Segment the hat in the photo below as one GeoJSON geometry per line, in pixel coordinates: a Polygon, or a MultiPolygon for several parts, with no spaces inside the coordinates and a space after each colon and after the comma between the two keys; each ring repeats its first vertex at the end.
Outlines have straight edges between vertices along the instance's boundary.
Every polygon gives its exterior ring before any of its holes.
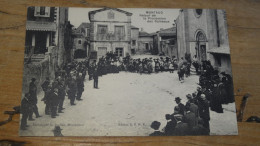
{"type": "Polygon", "coordinates": [[[161,124],[161,123],[157,121],[153,121],[151,125],[151,129],[152,128],[156,130],[158,130],[161,124]]]}
{"type": "Polygon", "coordinates": [[[61,130],[60,126],[55,126],[55,128],[51,131],[61,131],[62,129],[61,130]]]}
{"type": "Polygon", "coordinates": [[[189,100],[190,99],[192,98],[191,94],[187,94],[186,96],[189,100]]]}
{"type": "Polygon", "coordinates": [[[176,102],[178,100],[179,101],[182,99],[180,97],[176,97],[175,100],[176,102]]]}

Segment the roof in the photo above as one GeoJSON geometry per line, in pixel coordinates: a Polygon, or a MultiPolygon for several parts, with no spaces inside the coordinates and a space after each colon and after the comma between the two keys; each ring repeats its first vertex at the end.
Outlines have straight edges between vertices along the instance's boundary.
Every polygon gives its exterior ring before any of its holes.
{"type": "Polygon", "coordinates": [[[162,29],[157,32],[157,34],[158,32],[160,36],[169,36],[176,35],[176,27],[170,27],[172,28],[162,29]]]}
{"type": "Polygon", "coordinates": [[[152,35],[144,31],[139,31],[139,36],[142,36],[140,37],[145,36],[152,36],[152,35]]]}
{"type": "Polygon", "coordinates": [[[138,27],[131,25],[131,29],[140,29],[138,27]]]}
{"type": "Polygon", "coordinates": [[[55,22],[47,22],[31,21],[27,21],[26,24],[26,30],[42,31],[56,31],[57,27],[55,22]]]}
{"type": "Polygon", "coordinates": [[[82,28],[89,28],[90,27],[90,23],[81,23],[76,30],[76,32],[80,32],[82,28]]]}
{"type": "Polygon", "coordinates": [[[213,48],[207,51],[208,53],[217,54],[224,54],[229,55],[230,53],[230,48],[227,46],[222,46],[214,48],[213,48]]]}
{"type": "Polygon", "coordinates": [[[93,14],[104,11],[109,10],[111,9],[119,12],[124,13],[128,16],[132,16],[132,13],[119,9],[115,8],[106,8],[108,7],[104,8],[92,11],[89,12],[89,16],[91,14],[93,14]]]}

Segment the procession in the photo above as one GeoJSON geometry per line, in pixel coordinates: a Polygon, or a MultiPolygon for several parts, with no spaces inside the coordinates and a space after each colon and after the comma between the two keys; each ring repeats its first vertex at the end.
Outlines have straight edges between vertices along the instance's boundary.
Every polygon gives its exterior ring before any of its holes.
{"type": "Polygon", "coordinates": [[[232,135],[237,133],[236,118],[232,76],[228,37],[226,29],[225,11],[212,9],[158,9],[158,14],[150,14],[154,17],[161,15],[170,21],[152,23],[154,20],[139,19],[150,15],[148,9],[88,8],[43,7],[28,7],[26,27],[26,34],[23,83],[21,103],[20,136],[173,136],[196,135],[232,135]]]}

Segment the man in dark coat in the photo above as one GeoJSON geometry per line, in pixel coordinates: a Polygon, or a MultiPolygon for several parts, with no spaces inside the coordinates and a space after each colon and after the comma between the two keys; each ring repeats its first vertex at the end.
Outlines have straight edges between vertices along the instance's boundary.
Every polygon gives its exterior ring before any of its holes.
{"type": "Polygon", "coordinates": [[[80,75],[78,75],[76,80],[77,84],[77,88],[78,88],[77,92],[77,96],[76,99],[79,100],[83,100],[81,99],[82,93],[84,90],[84,84],[83,80],[84,80],[81,73],[78,74],[80,75]]]}
{"type": "Polygon", "coordinates": [[[201,99],[199,103],[200,110],[199,112],[201,119],[202,117],[203,123],[203,125],[207,130],[209,134],[210,129],[209,124],[210,119],[209,110],[209,104],[204,94],[201,94],[201,98],[200,96],[201,99]]]}
{"type": "Polygon", "coordinates": [[[155,130],[153,133],[149,134],[149,136],[163,136],[164,134],[163,133],[159,131],[159,126],[160,128],[161,123],[157,121],[153,121],[151,125],[151,128],[155,130]]]}
{"type": "Polygon", "coordinates": [[[48,111],[49,107],[49,104],[47,104],[47,99],[45,98],[48,98],[47,93],[48,95],[49,88],[48,88],[50,84],[50,82],[49,77],[46,77],[46,79],[42,85],[41,84],[42,89],[44,92],[44,99],[43,97],[42,102],[43,100],[46,105],[45,110],[45,114],[48,115],[49,113],[49,109],[48,111]]]}
{"type": "Polygon", "coordinates": [[[33,113],[32,111],[29,115],[29,120],[33,120],[32,116],[34,112],[36,116],[36,118],[42,117],[39,115],[37,104],[37,87],[35,83],[36,79],[34,78],[32,78],[30,83],[29,86],[29,93],[30,95],[28,99],[29,101],[32,105],[32,109],[33,113]]]}
{"type": "Polygon", "coordinates": [[[98,70],[95,68],[93,75],[94,81],[94,88],[98,89],[98,70]]]}
{"type": "Polygon", "coordinates": [[[77,87],[76,78],[74,74],[70,79],[68,83],[68,89],[69,87],[68,94],[70,100],[70,104],[73,105],[77,105],[74,103],[75,99],[77,90],[77,87]]]}
{"type": "Polygon", "coordinates": [[[59,99],[58,108],[58,113],[63,113],[62,110],[64,109],[63,106],[63,101],[64,103],[66,93],[65,88],[65,84],[63,80],[60,80],[58,83],[58,95],[59,99]]]}
{"type": "Polygon", "coordinates": [[[52,118],[56,118],[57,115],[58,117],[57,111],[57,107],[59,103],[58,90],[58,88],[54,88],[50,94],[51,104],[51,116],[52,118]]]}
{"type": "Polygon", "coordinates": [[[174,135],[174,130],[176,126],[177,123],[173,115],[167,114],[165,116],[167,121],[168,120],[169,120],[166,125],[164,129],[164,132],[166,136],[170,136],[174,135]]]}
{"type": "Polygon", "coordinates": [[[181,98],[180,97],[176,97],[175,100],[177,104],[177,105],[179,108],[179,110],[180,114],[184,115],[185,110],[185,106],[181,103],[181,98]]]}
{"type": "Polygon", "coordinates": [[[31,113],[32,108],[30,103],[29,102],[28,97],[30,96],[29,93],[26,93],[24,98],[22,99],[21,104],[21,109],[20,107],[22,116],[21,120],[21,124],[20,129],[22,130],[26,130],[27,125],[28,127],[27,123],[27,120],[29,116],[29,113],[31,113]]]}
{"type": "Polygon", "coordinates": [[[182,115],[177,115],[179,114],[175,115],[174,116],[177,122],[174,132],[174,135],[179,136],[184,136],[189,134],[189,131],[188,124],[181,121],[181,119],[182,115]]]}
{"type": "Polygon", "coordinates": [[[186,113],[183,118],[183,122],[188,124],[188,126],[190,130],[194,127],[198,125],[197,124],[198,121],[196,116],[195,113],[191,112],[189,108],[189,106],[187,106],[186,109],[186,113]]]}
{"type": "Polygon", "coordinates": [[[52,91],[52,86],[49,84],[45,91],[45,94],[43,100],[46,105],[45,108],[45,114],[48,115],[50,114],[51,108],[51,103],[50,94],[52,91]]]}

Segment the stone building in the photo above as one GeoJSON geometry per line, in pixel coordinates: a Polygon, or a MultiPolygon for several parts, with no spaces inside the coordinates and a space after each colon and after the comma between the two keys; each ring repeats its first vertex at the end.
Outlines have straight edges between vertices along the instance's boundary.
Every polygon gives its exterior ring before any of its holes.
{"type": "Polygon", "coordinates": [[[131,25],[131,54],[135,54],[138,49],[139,39],[139,28],[135,27],[136,26],[131,25]]]}
{"type": "Polygon", "coordinates": [[[81,23],[81,25],[73,31],[74,40],[73,47],[73,53],[74,59],[81,58],[85,58],[89,56],[89,44],[90,46],[89,37],[89,33],[90,23],[81,23]]]}
{"type": "Polygon", "coordinates": [[[230,48],[229,47],[227,29],[226,15],[224,10],[206,9],[181,9],[178,17],[175,22],[176,22],[177,32],[178,54],[178,58],[184,57],[185,53],[191,55],[192,58],[195,54],[199,61],[210,60],[213,66],[219,69],[219,71],[224,71],[231,74],[230,48]]]}
{"type": "Polygon", "coordinates": [[[91,49],[90,59],[96,59],[106,55],[106,53],[110,51],[115,52],[118,56],[123,57],[124,57],[131,54],[131,19],[132,13],[127,12],[116,8],[105,8],[101,9],[92,11],[89,12],[90,28],[90,51],[91,49]]]}
{"type": "Polygon", "coordinates": [[[176,27],[170,27],[172,28],[162,29],[161,29],[155,33],[153,33],[153,45],[154,47],[152,51],[152,54],[163,54],[170,57],[179,55],[178,54],[177,47],[177,40],[176,31],[176,27]]]}
{"type": "Polygon", "coordinates": [[[138,51],[140,54],[145,53],[150,53],[153,48],[153,36],[145,31],[144,31],[142,27],[141,30],[139,32],[139,40],[138,47],[138,51]]]}
{"type": "Polygon", "coordinates": [[[53,79],[54,74],[58,67],[63,67],[63,65],[71,61],[72,57],[72,45],[71,30],[72,26],[68,20],[68,8],[50,7],[28,7],[27,15],[26,30],[25,46],[24,67],[23,87],[23,91],[26,92],[28,85],[30,81],[33,77],[37,79],[38,86],[44,81],[47,76],[53,79]]]}

